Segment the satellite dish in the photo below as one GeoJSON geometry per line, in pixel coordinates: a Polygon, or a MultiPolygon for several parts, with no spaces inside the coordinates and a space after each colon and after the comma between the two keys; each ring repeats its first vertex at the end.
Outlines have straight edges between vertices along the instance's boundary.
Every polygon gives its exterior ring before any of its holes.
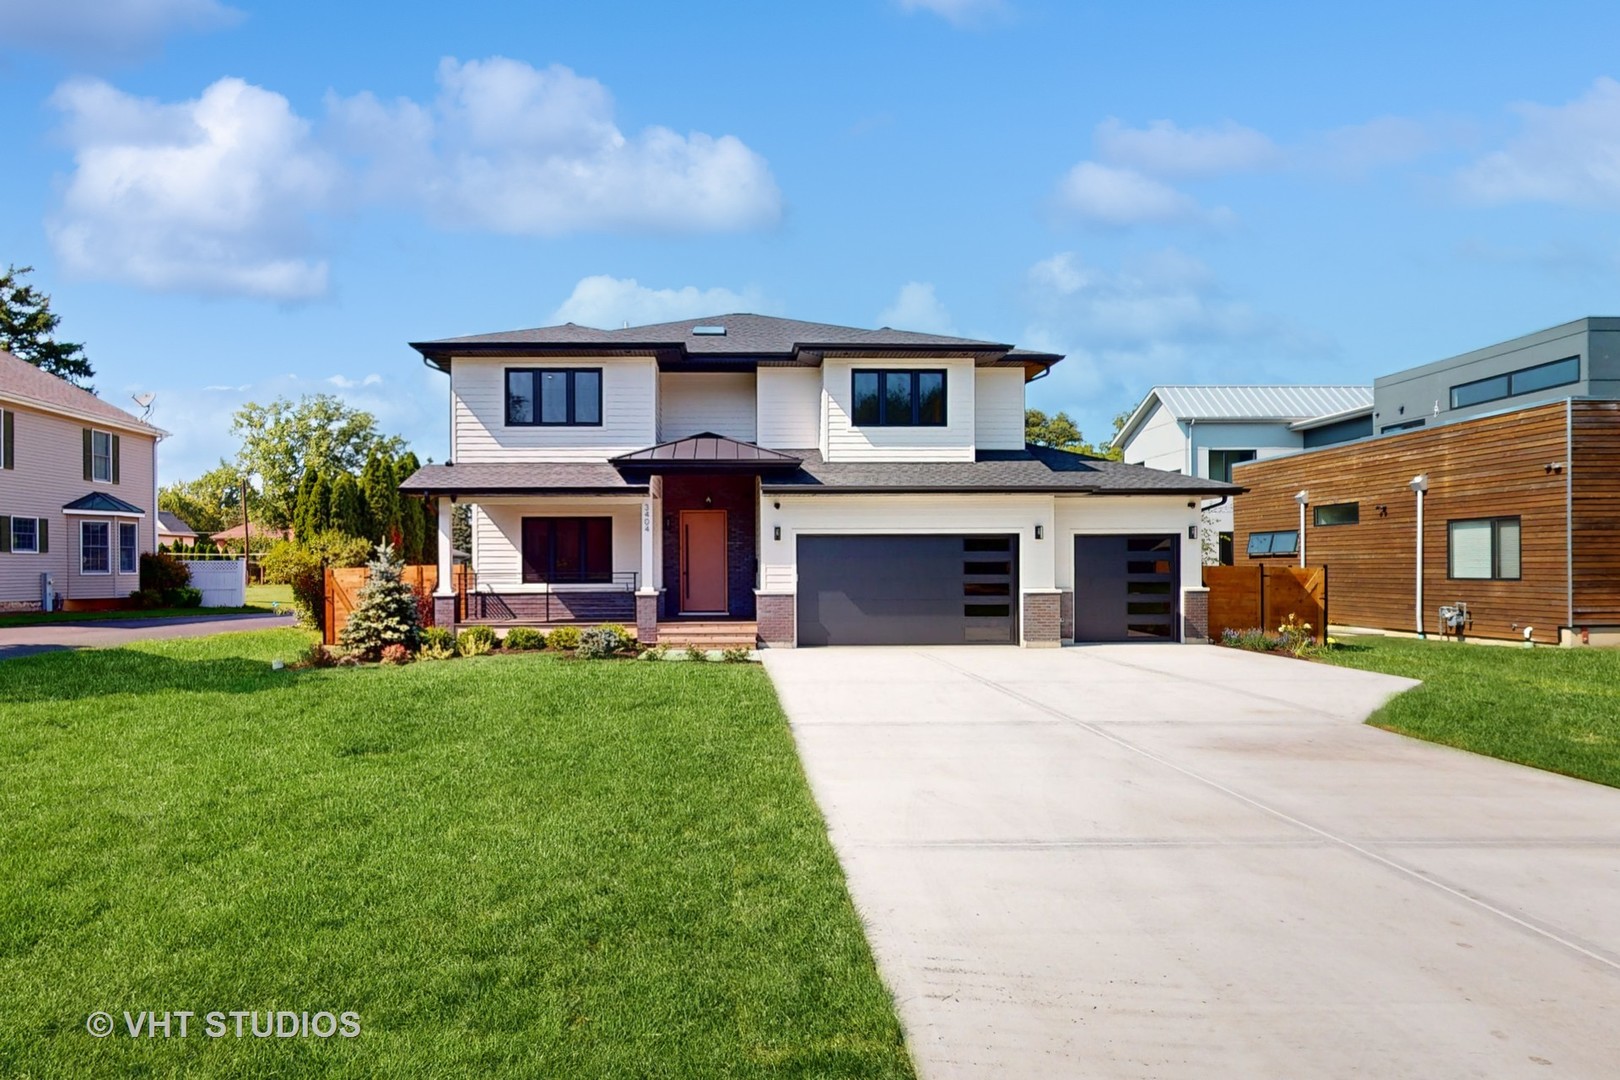
{"type": "Polygon", "coordinates": [[[150,413],[156,394],[152,392],[143,392],[132,395],[132,400],[142,407],[143,411],[142,418],[145,419],[150,413]]]}

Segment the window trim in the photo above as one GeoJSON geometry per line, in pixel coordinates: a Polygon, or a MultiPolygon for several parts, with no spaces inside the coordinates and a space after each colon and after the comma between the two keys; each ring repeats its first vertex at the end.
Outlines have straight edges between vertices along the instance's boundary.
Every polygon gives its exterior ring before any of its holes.
{"type": "Polygon", "coordinates": [[[91,473],[92,483],[114,484],[114,434],[109,431],[91,428],[91,473]],[[106,466],[106,476],[101,475],[98,466],[102,458],[97,449],[97,440],[105,437],[107,451],[105,456],[106,466]]]}
{"type": "Polygon", "coordinates": [[[118,553],[117,574],[127,575],[139,573],[140,539],[139,523],[127,521],[117,521],[118,553]],[[134,538],[128,550],[132,556],[129,569],[125,569],[124,557],[125,551],[124,538],[127,529],[134,538]]]}
{"type": "Polygon", "coordinates": [[[11,515],[10,520],[10,544],[8,551],[13,554],[40,554],[39,547],[39,526],[40,518],[36,516],[20,515],[11,515]],[[17,543],[17,524],[22,521],[33,521],[34,527],[33,546],[29,548],[20,548],[17,543]]]}
{"type": "Polygon", "coordinates": [[[1334,503],[1312,504],[1312,527],[1325,528],[1359,525],[1359,500],[1334,503]],[[1349,520],[1329,521],[1323,521],[1323,512],[1342,509],[1346,507],[1350,508],[1351,514],[1349,520]]]}
{"type": "Polygon", "coordinates": [[[1231,483],[1231,470],[1234,465],[1252,462],[1257,460],[1258,449],[1237,447],[1239,448],[1207,448],[1206,461],[1206,470],[1208,479],[1231,483]],[[1223,461],[1225,465],[1225,477],[1216,477],[1213,465],[1213,457],[1217,454],[1223,455],[1223,461]],[[1248,454],[1249,456],[1239,461],[1228,461],[1224,456],[1231,454],[1248,454]]]}
{"type": "Polygon", "coordinates": [[[560,585],[599,585],[612,583],[614,571],[614,519],[611,515],[595,514],[533,514],[520,517],[518,550],[520,578],[523,584],[560,585]],[[556,573],[557,522],[574,521],[579,525],[581,575],[577,581],[554,581],[556,573]],[[547,530],[548,544],[544,565],[537,568],[532,578],[528,553],[529,521],[545,521],[553,524],[547,530]],[[606,522],[607,567],[594,569],[589,566],[590,539],[588,523],[592,521],[606,522]]]}
{"type": "Polygon", "coordinates": [[[112,522],[107,520],[82,520],[80,524],[79,549],[79,572],[81,576],[112,576],[112,522]],[[87,569],[85,561],[87,546],[85,540],[85,529],[97,526],[107,530],[107,540],[103,547],[107,554],[107,568],[99,570],[87,569]]]}
{"type": "Polygon", "coordinates": [[[1491,375],[1453,385],[1448,389],[1448,400],[1452,409],[1470,408],[1523,395],[1575,384],[1581,381],[1581,354],[1576,354],[1558,359],[1491,375]],[[1522,390],[1517,388],[1516,383],[1520,376],[1570,363],[1574,362],[1574,377],[1558,382],[1522,390]],[[1465,390],[1498,380],[1505,380],[1506,392],[1461,405],[1457,403],[1458,390],[1465,390]]]}
{"type": "Polygon", "coordinates": [[[1476,582],[1483,581],[1523,581],[1523,524],[1521,515],[1499,515],[1473,518],[1448,519],[1446,523],[1447,541],[1447,580],[1476,582]],[[1454,564],[1454,541],[1453,528],[1457,525],[1475,525],[1488,522],[1491,526],[1490,575],[1483,577],[1456,577],[1454,564]],[[1517,526],[1519,538],[1519,572],[1512,577],[1501,575],[1501,525],[1510,522],[1517,526]]]}
{"type": "Polygon", "coordinates": [[[505,425],[509,427],[602,427],[604,423],[604,369],[600,367],[583,367],[511,367],[503,369],[503,396],[505,425]],[[561,374],[565,376],[566,392],[565,421],[547,421],[543,419],[544,411],[541,400],[540,375],[561,374]],[[533,378],[534,396],[531,421],[520,421],[513,418],[510,378],[515,374],[528,374],[533,378]],[[594,373],[596,377],[596,421],[582,421],[577,419],[577,375],[581,372],[594,373]]]}
{"type": "Polygon", "coordinates": [[[849,420],[852,427],[932,428],[944,428],[950,425],[949,396],[949,371],[943,368],[857,368],[851,370],[849,420]],[[887,416],[887,380],[888,376],[908,376],[911,384],[911,420],[904,422],[891,422],[887,416]],[[857,402],[856,393],[856,380],[863,375],[876,375],[878,382],[877,401],[879,414],[876,420],[863,422],[856,419],[857,402]],[[940,420],[936,421],[921,420],[922,398],[920,391],[920,375],[939,375],[941,400],[940,420]]]}
{"type": "Polygon", "coordinates": [[[1267,530],[1251,531],[1246,541],[1246,558],[1293,558],[1299,554],[1299,537],[1297,528],[1292,529],[1267,530]],[[1291,538],[1291,549],[1284,551],[1272,550],[1277,536],[1287,536],[1291,538]],[[1255,552],[1255,539],[1261,536],[1267,537],[1267,551],[1255,552]]]}

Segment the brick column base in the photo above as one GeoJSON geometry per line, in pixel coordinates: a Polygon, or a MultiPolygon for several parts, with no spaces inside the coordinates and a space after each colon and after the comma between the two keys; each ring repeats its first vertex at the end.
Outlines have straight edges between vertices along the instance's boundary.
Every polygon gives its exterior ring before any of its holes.
{"type": "Polygon", "coordinates": [[[1063,590],[1060,595],[1060,641],[1070,642],[1074,641],[1075,625],[1075,617],[1074,594],[1073,590],[1063,590]]]}
{"type": "Polygon", "coordinates": [[[458,599],[455,595],[445,596],[434,595],[433,600],[433,614],[435,626],[445,628],[454,633],[456,628],[456,612],[458,599]]]}
{"type": "Polygon", "coordinates": [[[1208,590],[1204,588],[1189,589],[1183,591],[1183,643],[1207,643],[1209,639],[1209,597],[1208,590]]]}
{"type": "Polygon", "coordinates": [[[657,590],[645,589],[637,591],[635,599],[636,617],[636,630],[638,641],[644,645],[655,645],[658,640],[658,616],[659,594],[657,590]]]}
{"type": "Polygon", "coordinates": [[[795,596],[791,594],[756,592],[756,617],[758,638],[767,648],[791,648],[796,647],[795,596]]]}
{"type": "Polygon", "coordinates": [[[1061,644],[1062,596],[1058,590],[1026,591],[1023,595],[1023,647],[1057,647],[1061,644]]]}

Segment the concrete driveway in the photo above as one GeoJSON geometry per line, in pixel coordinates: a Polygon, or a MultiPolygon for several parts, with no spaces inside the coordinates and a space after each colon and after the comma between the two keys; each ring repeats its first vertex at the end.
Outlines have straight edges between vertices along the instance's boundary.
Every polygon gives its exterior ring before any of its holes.
{"type": "Polygon", "coordinates": [[[16,627],[0,627],[0,661],[42,652],[85,647],[114,647],[135,641],[168,638],[206,636],[224,632],[281,628],[297,626],[297,617],[290,615],[245,614],[229,616],[88,621],[80,623],[54,623],[16,627]]]}
{"type": "Polygon", "coordinates": [[[1620,792],[1408,739],[1358,723],[1405,680],[1210,647],[1126,645],[1040,650],[961,648],[781,650],[764,656],[924,1077],[1413,1077],[1612,1077],[1620,1073],[1620,792]]]}

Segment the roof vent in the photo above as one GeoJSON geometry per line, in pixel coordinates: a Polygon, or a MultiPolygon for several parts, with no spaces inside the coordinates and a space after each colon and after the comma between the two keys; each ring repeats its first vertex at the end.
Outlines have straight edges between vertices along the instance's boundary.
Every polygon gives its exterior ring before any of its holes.
{"type": "Polygon", "coordinates": [[[724,325],[697,325],[692,327],[691,333],[694,335],[709,336],[725,336],[727,331],[724,325]]]}

